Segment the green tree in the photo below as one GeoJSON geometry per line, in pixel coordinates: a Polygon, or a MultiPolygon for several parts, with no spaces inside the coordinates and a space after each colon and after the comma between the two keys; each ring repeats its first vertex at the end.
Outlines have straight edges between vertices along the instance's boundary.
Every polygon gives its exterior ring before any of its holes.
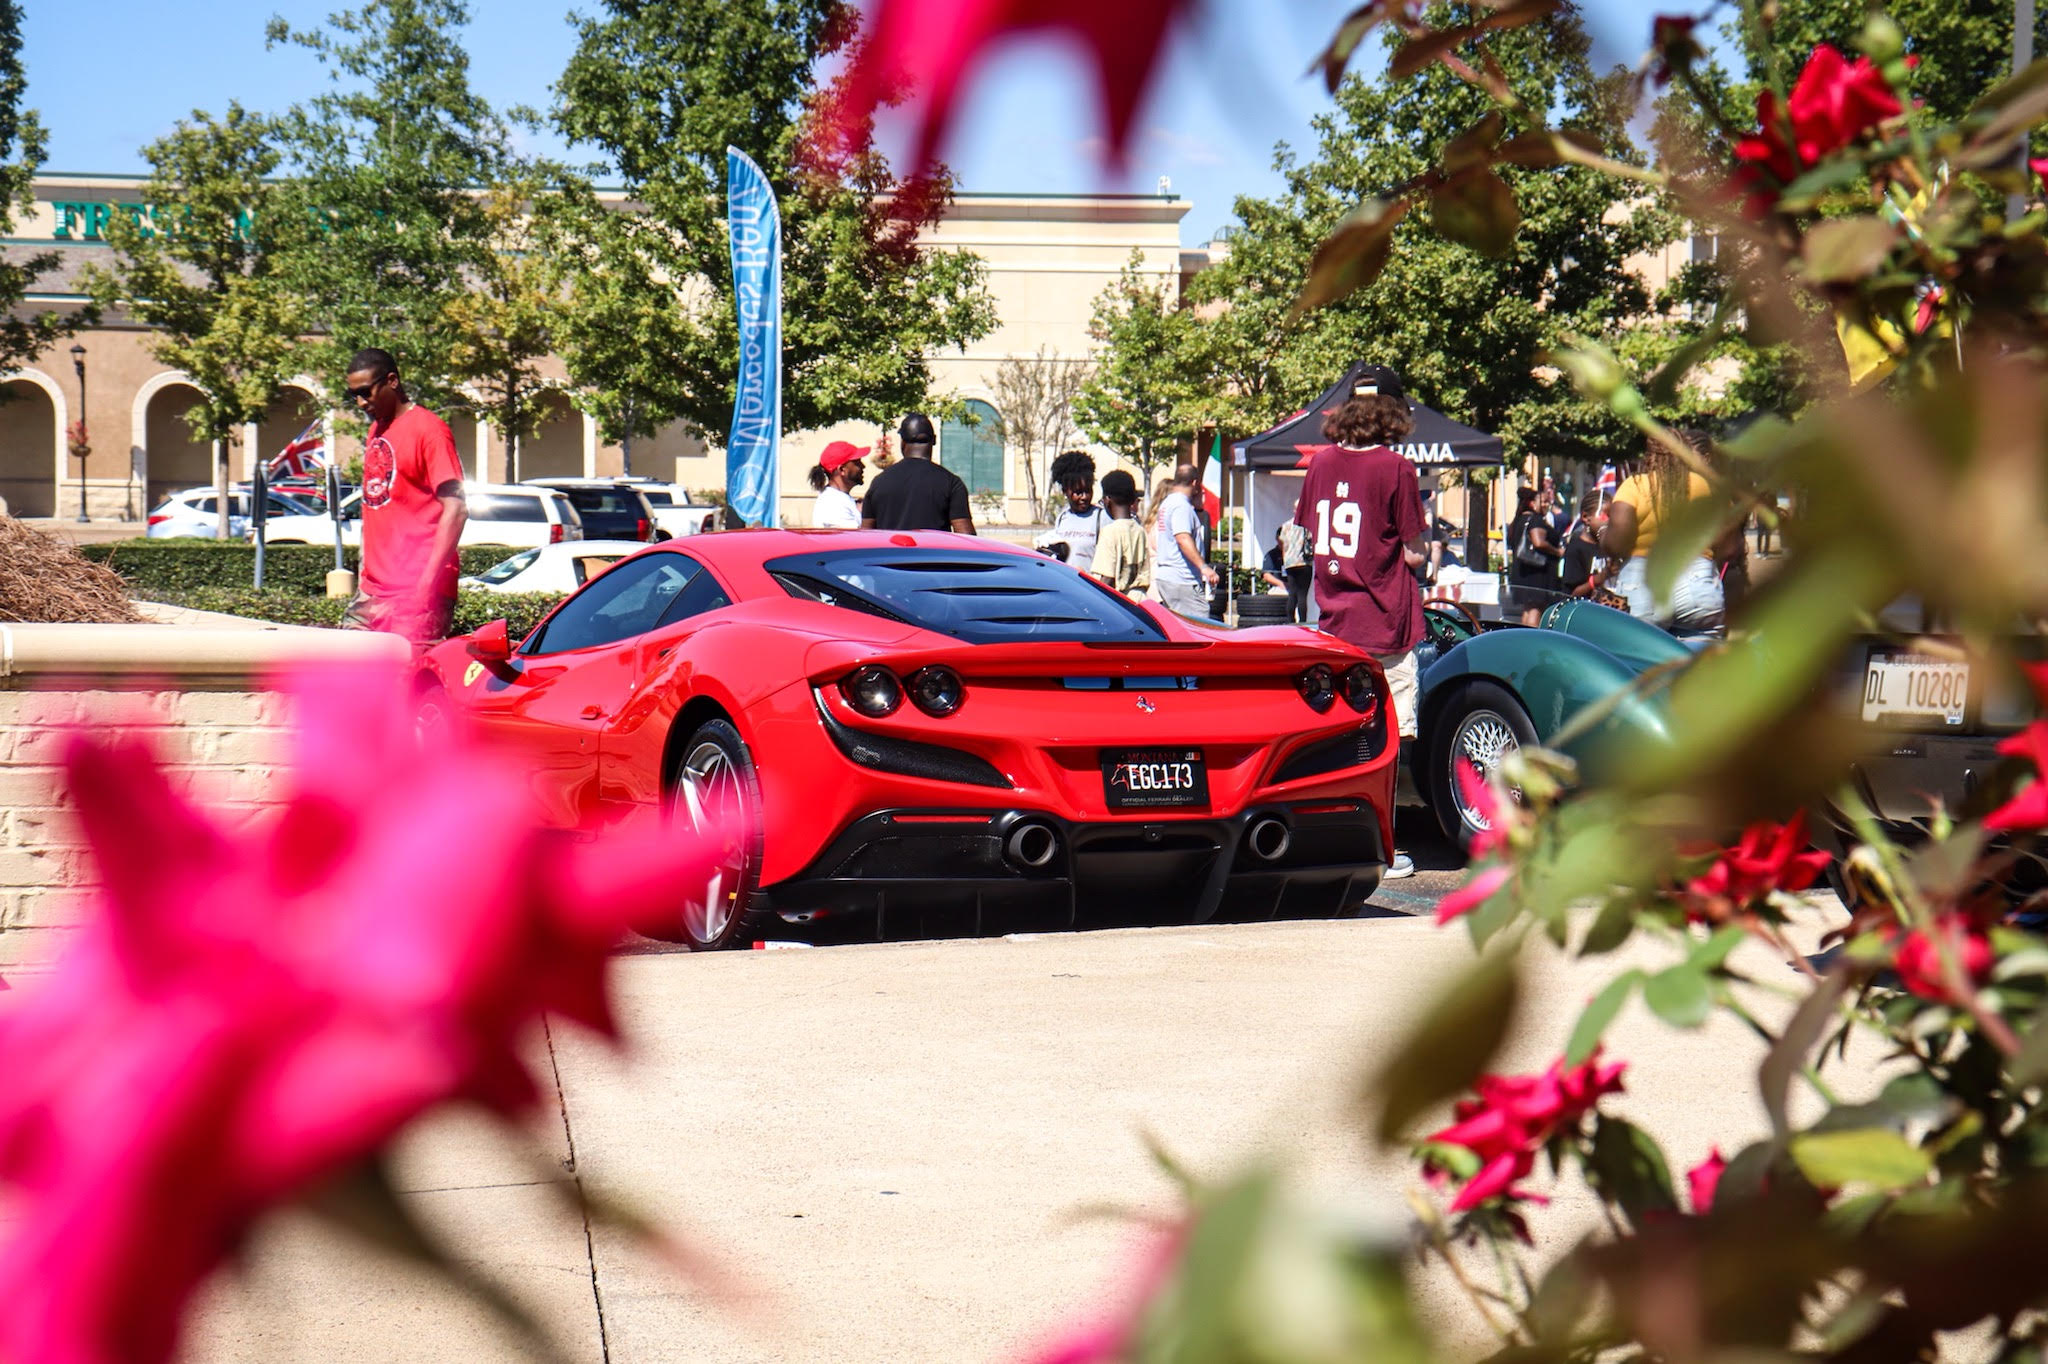
{"type": "Polygon", "coordinates": [[[153,172],[139,193],[154,209],[149,215],[116,215],[107,226],[114,264],[88,270],[86,286],[99,304],[120,309],[152,331],[147,347],[158,361],[189,376],[202,395],[186,416],[196,438],[213,443],[219,499],[217,537],[227,538],[229,457],[246,423],[259,420],[299,365],[307,314],[302,297],[272,268],[308,230],[304,219],[279,204],[284,194],[270,179],[279,162],[274,122],[231,103],[221,120],[199,112],[144,150],[153,172]]]}
{"type": "Polygon", "coordinates": [[[448,356],[450,378],[466,391],[508,450],[508,478],[520,477],[520,445],[542,416],[544,398],[556,385],[547,382],[540,365],[553,349],[560,298],[554,285],[556,270],[549,258],[551,201],[560,193],[567,174],[544,162],[507,165],[501,180],[477,192],[488,231],[471,268],[471,288],[448,303],[451,344],[448,356]]]}
{"type": "Polygon", "coordinates": [[[459,37],[469,13],[461,0],[371,0],[360,8],[336,13],[322,29],[295,29],[279,18],[270,22],[269,42],[305,47],[328,69],[335,86],[293,108],[281,121],[294,212],[317,223],[274,268],[305,300],[316,331],[313,372],[337,379],[353,351],[372,344],[394,352],[413,397],[445,412],[474,410],[457,350],[474,355],[465,300],[481,271],[489,272],[500,227],[485,189],[505,182],[514,167],[510,127],[469,84],[469,59],[459,37]]]}
{"type": "Polygon", "coordinates": [[[579,43],[558,86],[557,126],[572,142],[596,148],[619,173],[637,211],[587,213],[580,252],[563,252],[566,296],[559,348],[586,405],[615,439],[631,421],[642,432],[672,419],[718,441],[731,422],[738,342],[724,214],[727,146],[738,147],[758,163],[779,195],[784,249],[783,413],[785,429],[813,428],[848,419],[880,421],[930,402],[929,354],[983,337],[996,321],[979,258],[963,251],[920,249],[915,236],[936,223],[950,196],[950,179],[941,171],[926,186],[901,187],[860,128],[853,149],[826,148],[819,123],[833,102],[818,92],[817,64],[852,37],[852,11],[835,0],[608,0],[601,13],[578,21],[579,43]]]}
{"type": "MultiPolygon", "coordinates": [[[[26,77],[21,58],[21,9],[16,0],[0,0],[0,235],[11,234],[18,214],[32,213],[35,201],[34,180],[46,151],[47,137],[35,111],[21,108],[26,92],[26,77]]],[[[14,253],[0,262],[0,370],[17,368],[93,319],[89,312],[66,315],[27,307],[28,295],[38,280],[60,264],[57,252],[14,253]]]]}
{"type": "MultiPolygon", "coordinates": [[[[1417,207],[1394,229],[1392,258],[1372,284],[1290,326],[1288,312],[1319,245],[1354,207],[1435,167],[1449,144],[1494,112],[1488,96],[1433,63],[1414,76],[1345,80],[1331,112],[1316,119],[1317,152],[1304,163],[1283,145],[1275,156],[1288,188],[1273,200],[1240,199],[1228,257],[1190,282],[1190,301],[1214,317],[1202,325],[1223,416],[1231,426],[1256,430],[1302,405],[1357,359],[1386,363],[1401,372],[1418,398],[1462,421],[1503,435],[1510,455],[1596,461],[1632,451],[1637,443],[1618,424],[1592,411],[1544,367],[1544,358],[1568,334],[1611,337],[1624,327],[1656,320],[1646,284],[1625,266],[1630,256],[1674,239],[1678,221],[1657,203],[1586,167],[1501,168],[1518,206],[1519,226],[1494,255],[1466,243],[1485,234],[1440,219],[1473,206],[1447,196],[1417,207]]],[[[1625,82],[1620,74],[1597,75],[1588,60],[1589,43],[1575,9],[1566,5],[1541,22],[1497,35],[1491,47],[1511,88],[1532,114],[1594,137],[1618,159],[1637,160],[1626,130],[1625,82]]],[[[1431,6],[1432,25],[1467,18],[1471,6],[1431,6]]]]}
{"type": "Polygon", "coordinates": [[[1136,251],[1119,276],[1094,302],[1090,333],[1099,346],[1095,367],[1072,401],[1074,420],[1087,435],[1139,464],[1149,491],[1154,464],[1171,457],[1180,439],[1193,434],[1203,365],[1198,349],[1195,317],[1179,305],[1176,279],[1145,271],[1136,251]]]}

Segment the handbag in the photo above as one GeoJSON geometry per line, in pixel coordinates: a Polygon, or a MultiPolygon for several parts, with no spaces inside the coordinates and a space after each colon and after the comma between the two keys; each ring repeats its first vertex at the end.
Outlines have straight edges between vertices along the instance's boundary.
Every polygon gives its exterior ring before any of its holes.
{"type": "Polygon", "coordinates": [[[1519,538],[1513,562],[1518,569],[1535,573],[1549,573],[1552,569],[1552,562],[1549,556],[1534,548],[1530,541],[1530,528],[1525,525],[1519,538]]]}

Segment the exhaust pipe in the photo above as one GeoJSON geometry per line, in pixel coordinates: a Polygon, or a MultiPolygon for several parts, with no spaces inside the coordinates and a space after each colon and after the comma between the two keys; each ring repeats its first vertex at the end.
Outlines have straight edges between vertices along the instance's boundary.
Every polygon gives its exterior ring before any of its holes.
{"type": "Polygon", "coordinates": [[[1284,821],[1272,816],[1265,816],[1254,822],[1247,833],[1247,844],[1253,855],[1263,861],[1270,862],[1276,861],[1285,855],[1291,844],[1291,833],[1284,821]]]}
{"type": "Polygon", "coordinates": [[[1058,853],[1058,838],[1048,825],[1033,822],[1020,825],[1009,834],[1004,845],[1005,856],[1013,865],[1026,870],[1038,870],[1047,866],[1058,853]]]}

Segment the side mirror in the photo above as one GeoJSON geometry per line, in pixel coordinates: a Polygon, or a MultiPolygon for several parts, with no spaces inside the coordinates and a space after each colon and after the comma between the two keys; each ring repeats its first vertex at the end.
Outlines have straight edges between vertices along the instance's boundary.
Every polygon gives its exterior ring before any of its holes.
{"type": "Polygon", "coordinates": [[[466,645],[466,651],[473,657],[487,663],[502,663],[509,659],[511,652],[511,643],[505,619],[496,619],[482,626],[472,633],[466,645]]]}

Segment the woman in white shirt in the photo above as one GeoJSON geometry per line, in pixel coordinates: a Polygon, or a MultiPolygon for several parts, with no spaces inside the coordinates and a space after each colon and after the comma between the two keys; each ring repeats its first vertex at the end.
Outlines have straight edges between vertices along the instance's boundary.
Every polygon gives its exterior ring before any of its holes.
{"type": "Polygon", "coordinates": [[[811,520],[813,528],[840,529],[857,529],[862,521],[860,508],[851,491],[861,486],[865,477],[863,460],[869,449],[840,440],[829,443],[809,475],[811,484],[818,492],[811,520]]]}

